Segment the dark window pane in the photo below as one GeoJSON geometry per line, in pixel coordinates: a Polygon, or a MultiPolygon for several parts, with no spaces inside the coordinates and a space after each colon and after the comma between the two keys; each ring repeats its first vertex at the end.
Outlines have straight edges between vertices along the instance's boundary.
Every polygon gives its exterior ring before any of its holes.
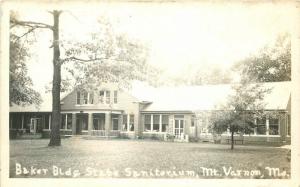
{"type": "Polygon", "coordinates": [[[116,91],[114,91],[114,102],[116,105],[118,98],[117,100],[118,94],[118,92],[116,91]]]}
{"type": "Polygon", "coordinates": [[[67,129],[72,129],[72,114],[67,114],[67,129]]]}

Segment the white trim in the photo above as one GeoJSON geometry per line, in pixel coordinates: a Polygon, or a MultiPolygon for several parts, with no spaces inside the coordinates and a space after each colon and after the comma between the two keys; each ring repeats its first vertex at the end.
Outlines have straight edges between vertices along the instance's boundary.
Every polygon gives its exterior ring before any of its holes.
{"type": "Polygon", "coordinates": [[[80,114],[96,113],[105,114],[105,113],[118,114],[122,114],[122,110],[116,111],[112,111],[112,113],[110,109],[104,110],[93,110],[81,109],[83,110],[79,109],[75,111],[74,110],[72,111],[61,111],[63,115],[63,113],[80,114]],[[79,111],[84,111],[82,112],[79,111]]]}
{"type": "Polygon", "coordinates": [[[159,132],[162,132],[162,114],[160,114],[159,125],[159,132]]]}
{"type": "Polygon", "coordinates": [[[50,131],[51,127],[51,117],[52,117],[50,113],[49,115],[49,128],[48,128],[50,131]]]}
{"type": "Polygon", "coordinates": [[[269,117],[267,117],[266,120],[265,124],[266,126],[266,135],[269,135],[269,117]]]}
{"type": "Polygon", "coordinates": [[[151,114],[151,123],[150,121],[151,126],[150,131],[153,132],[153,114],[151,114]]]}
{"type": "Polygon", "coordinates": [[[153,132],[149,131],[143,131],[143,133],[148,134],[166,134],[168,132],[159,132],[151,131],[153,132]]]}
{"type": "Polygon", "coordinates": [[[24,129],[24,114],[22,114],[21,125],[21,129],[24,129]]]}
{"type": "Polygon", "coordinates": [[[129,127],[130,123],[130,118],[129,120],[130,116],[131,115],[127,114],[127,132],[130,132],[130,125],[129,127]]]}

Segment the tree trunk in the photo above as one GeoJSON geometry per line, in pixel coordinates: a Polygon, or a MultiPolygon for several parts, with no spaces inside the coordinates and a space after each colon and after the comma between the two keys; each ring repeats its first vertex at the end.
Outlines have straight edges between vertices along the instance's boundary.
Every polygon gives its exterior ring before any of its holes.
{"type": "Polygon", "coordinates": [[[235,149],[234,148],[234,133],[235,132],[231,131],[231,150],[235,149]]]}
{"type": "Polygon", "coordinates": [[[52,117],[51,124],[50,141],[48,145],[51,146],[60,146],[61,144],[60,134],[61,112],[60,100],[61,80],[61,68],[60,59],[59,38],[59,19],[60,11],[55,10],[53,13],[54,22],[53,29],[53,77],[52,98],[52,117]]]}

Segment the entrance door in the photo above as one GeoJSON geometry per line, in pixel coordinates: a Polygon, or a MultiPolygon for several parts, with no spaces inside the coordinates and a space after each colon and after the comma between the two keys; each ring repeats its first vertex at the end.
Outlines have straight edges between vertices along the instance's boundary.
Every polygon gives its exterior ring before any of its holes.
{"type": "Polygon", "coordinates": [[[30,129],[30,133],[34,133],[33,134],[37,133],[37,129],[38,129],[41,123],[41,118],[31,118],[30,129]]]}
{"type": "Polygon", "coordinates": [[[82,134],[82,131],[83,119],[79,118],[76,120],[76,134],[78,135],[82,134]]]}
{"type": "Polygon", "coordinates": [[[112,118],[112,130],[120,130],[118,129],[119,123],[118,125],[119,121],[118,118],[112,118]]]}
{"type": "Polygon", "coordinates": [[[184,133],[184,120],[182,119],[175,119],[175,129],[174,127],[175,136],[176,138],[180,138],[184,133]]]}

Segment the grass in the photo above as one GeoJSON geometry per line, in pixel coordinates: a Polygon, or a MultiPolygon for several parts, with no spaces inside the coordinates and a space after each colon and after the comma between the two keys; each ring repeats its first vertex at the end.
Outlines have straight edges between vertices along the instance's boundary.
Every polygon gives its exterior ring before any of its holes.
{"type": "Polygon", "coordinates": [[[289,178],[290,172],[290,163],[286,158],[288,150],[274,147],[236,145],[234,150],[230,150],[229,145],[217,144],[189,143],[181,143],[139,140],[90,140],[75,138],[70,138],[66,139],[62,139],[62,146],[58,147],[47,147],[49,140],[44,139],[30,140],[14,140],[10,141],[10,177],[119,177],[124,178],[128,177],[153,178],[223,178],[289,178]],[[37,170],[33,170],[33,173],[25,174],[23,169],[21,174],[16,172],[16,163],[19,163],[29,171],[32,166],[35,169],[47,169],[47,173],[37,174],[37,170]],[[266,167],[278,168],[284,175],[270,175],[269,171],[266,167]],[[56,166],[62,169],[60,174],[56,174],[56,166]],[[228,172],[231,167],[233,172],[228,172]]]}

